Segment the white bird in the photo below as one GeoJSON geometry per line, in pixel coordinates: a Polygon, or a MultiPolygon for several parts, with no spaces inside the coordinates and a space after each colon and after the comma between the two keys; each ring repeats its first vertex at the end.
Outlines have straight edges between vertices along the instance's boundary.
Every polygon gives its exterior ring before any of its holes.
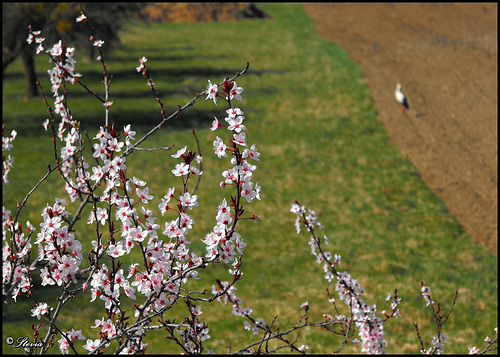
{"type": "Polygon", "coordinates": [[[400,112],[403,113],[405,109],[409,109],[409,106],[408,101],[405,95],[400,91],[401,87],[402,86],[398,83],[396,86],[395,95],[396,100],[400,103],[400,112]]]}

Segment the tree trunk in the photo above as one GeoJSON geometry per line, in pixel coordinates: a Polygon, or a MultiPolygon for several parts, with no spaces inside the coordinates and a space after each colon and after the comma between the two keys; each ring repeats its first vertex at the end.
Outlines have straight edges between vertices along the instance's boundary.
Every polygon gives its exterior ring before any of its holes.
{"type": "Polygon", "coordinates": [[[34,52],[26,49],[22,51],[22,59],[24,70],[25,75],[26,93],[25,99],[29,99],[38,95],[38,87],[36,83],[37,80],[35,68],[35,57],[34,52]]]}

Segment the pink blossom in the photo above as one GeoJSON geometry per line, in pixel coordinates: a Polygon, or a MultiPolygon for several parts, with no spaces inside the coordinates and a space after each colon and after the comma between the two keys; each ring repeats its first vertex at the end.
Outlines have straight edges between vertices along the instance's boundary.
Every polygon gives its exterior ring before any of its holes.
{"type": "Polygon", "coordinates": [[[216,84],[212,84],[210,80],[208,80],[209,85],[208,86],[206,90],[207,96],[205,99],[205,100],[209,99],[213,99],[214,103],[217,104],[218,90],[218,85],[216,84]]]}
{"type": "Polygon", "coordinates": [[[234,107],[235,108],[230,108],[226,110],[226,112],[229,116],[231,118],[235,118],[237,116],[243,116],[244,113],[243,112],[240,108],[234,107]]]}
{"type": "Polygon", "coordinates": [[[189,172],[189,165],[188,165],[184,163],[181,163],[176,165],[175,170],[174,168],[171,172],[176,176],[180,176],[187,175],[189,172]]]}
{"type": "Polygon", "coordinates": [[[233,139],[235,143],[242,146],[246,146],[246,136],[245,132],[242,132],[238,134],[235,133],[233,136],[233,139]]]}
{"type": "Polygon", "coordinates": [[[301,214],[305,212],[305,207],[303,206],[298,205],[300,204],[293,203],[290,210],[292,213],[301,214]]]}
{"type": "Polygon", "coordinates": [[[119,243],[115,245],[114,244],[110,244],[108,248],[108,254],[110,257],[117,258],[125,254],[125,251],[122,244],[119,243]]]}
{"type": "Polygon", "coordinates": [[[93,341],[91,339],[87,339],[87,343],[83,346],[83,348],[91,352],[92,352],[100,345],[101,341],[100,339],[97,339],[93,341]]]}
{"type": "Polygon", "coordinates": [[[212,123],[211,131],[215,131],[216,130],[221,126],[217,118],[215,116],[214,119],[212,123]]]}
{"type": "Polygon", "coordinates": [[[256,149],[256,148],[255,144],[251,144],[253,145],[249,148],[251,149],[245,149],[242,155],[243,158],[245,158],[249,157],[256,161],[259,161],[260,154],[256,149]]]}
{"type": "Polygon", "coordinates": [[[76,20],[76,22],[86,22],[87,18],[85,15],[85,14],[82,13],[76,20]]]}
{"type": "Polygon", "coordinates": [[[201,307],[202,306],[195,306],[191,307],[191,313],[196,316],[198,316],[202,314],[201,307]]]}
{"type": "Polygon", "coordinates": [[[242,87],[238,87],[235,81],[229,81],[229,83],[226,79],[224,82],[225,86],[225,91],[228,95],[226,96],[226,100],[231,100],[234,98],[240,101],[242,100],[241,93],[243,92],[243,88],[242,87]]]}
{"type": "Polygon", "coordinates": [[[147,58],[143,56],[143,57],[139,59],[140,65],[141,66],[136,67],[137,72],[139,72],[143,71],[145,67],[145,63],[147,62],[147,58]]]}
{"type": "Polygon", "coordinates": [[[176,153],[176,154],[171,155],[171,157],[175,158],[179,158],[183,156],[185,153],[187,149],[187,146],[182,147],[184,148],[179,149],[176,153]]]}
{"type": "Polygon", "coordinates": [[[240,133],[241,131],[246,129],[245,125],[242,124],[244,117],[240,116],[238,116],[234,118],[229,117],[225,119],[228,124],[229,124],[228,129],[229,130],[233,130],[237,133],[240,133]]]}
{"type": "Polygon", "coordinates": [[[56,45],[55,43],[50,51],[50,54],[53,56],[58,56],[62,55],[63,51],[63,47],[61,39],[56,45]]]}
{"type": "Polygon", "coordinates": [[[150,188],[146,187],[143,189],[137,189],[137,191],[136,192],[139,197],[143,203],[147,204],[148,202],[148,200],[150,200],[154,198],[155,197],[149,194],[149,189],[150,188]]]}
{"type": "Polygon", "coordinates": [[[144,240],[148,233],[148,231],[143,231],[141,227],[134,227],[130,229],[129,235],[134,241],[141,242],[144,240]]]}
{"type": "Polygon", "coordinates": [[[225,151],[227,148],[227,146],[223,143],[222,139],[217,136],[216,139],[213,144],[214,148],[213,148],[215,152],[218,157],[219,158],[223,157],[227,157],[227,155],[225,151]]]}
{"type": "MultiPolygon", "coordinates": [[[[103,225],[105,225],[108,218],[108,213],[106,209],[102,208],[99,207],[95,213],[96,220],[103,225]]],[[[91,217],[94,213],[95,212],[91,212],[91,217]]]]}
{"type": "Polygon", "coordinates": [[[469,350],[469,354],[478,354],[480,351],[480,349],[474,346],[470,348],[468,348],[469,350]]]}
{"type": "Polygon", "coordinates": [[[33,318],[34,317],[37,317],[39,321],[41,317],[41,316],[49,313],[49,311],[53,309],[46,304],[48,303],[39,303],[31,310],[33,318]]]}
{"type": "Polygon", "coordinates": [[[181,205],[190,209],[191,209],[194,207],[199,206],[199,204],[197,201],[198,196],[196,195],[192,195],[192,196],[187,192],[183,195],[179,196],[179,198],[181,205]]]}

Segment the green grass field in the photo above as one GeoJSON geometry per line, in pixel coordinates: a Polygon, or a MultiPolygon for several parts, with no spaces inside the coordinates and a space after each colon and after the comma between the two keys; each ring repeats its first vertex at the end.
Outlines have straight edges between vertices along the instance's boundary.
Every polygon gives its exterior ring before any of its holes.
{"type": "MultiPolygon", "coordinates": [[[[237,285],[236,295],[259,316],[269,323],[276,315],[283,330],[294,324],[301,313],[300,304],[309,300],[311,320],[321,320],[323,313],[333,313],[325,290],[334,291],[334,284],[324,280],[322,268],[311,255],[306,234],[297,235],[293,223],[296,216],[288,211],[295,199],[317,212],[329,238],[331,253],[343,255],[340,270],[346,270],[366,288],[365,302],[377,305],[378,312],[388,308],[385,296],[397,288],[402,301],[400,307],[402,318],[388,322],[385,327],[388,353],[419,353],[420,348],[412,322],[418,323],[427,348],[436,332],[431,313],[420,293],[421,280],[432,288],[432,297],[447,309],[457,288],[459,292],[456,309],[442,331],[449,336],[446,353],[468,353],[467,347],[483,346],[485,336],[492,337],[497,323],[497,261],[485,247],[477,245],[443,203],[428,187],[412,164],[391,141],[377,114],[361,68],[352,62],[343,49],[320,38],[300,4],[266,4],[261,6],[272,16],[272,20],[190,24],[130,24],[122,34],[122,46],[107,59],[108,71],[113,74],[111,120],[120,127],[131,122],[139,133],[161,121],[158,105],[144,78],[135,71],[139,57],[146,55],[148,68],[164,103],[170,112],[206,87],[208,79],[217,82],[250,64],[249,72],[236,81],[245,88],[240,106],[245,113],[248,142],[255,143],[262,156],[254,176],[262,187],[262,200],[245,206],[246,212],[261,215],[260,222],[241,221],[239,231],[247,244],[243,267],[244,277],[237,285]]],[[[51,136],[40,126],[49,115],[41,98],[23,101],[24,87],[21,64],[17,61],[7,69],[4,80],[3,119],[7,132],[15,128],[18,132],[13,151],[15,165],[9,176],[10,184],[3,190],[3,205],[14,212],[15,206],[44,174],[53,157],[51,136]]],[[[215,223],[214,213],[222,198],[232,194],[231,190],[218,188],[222,171],[230,167],[229,161],[218,160],[211,149],[214,138],[222,133],[209,131],[214,114],[223,119],[225,106],[201,99],[172,123],[153,136],[146,147],[175,145],[176,150],[186,145],[195,150],[196,144],[190,129],[196,129],[204,159],[204,173],[198,194],[200,206],[192,212],[196,225],[189,237],[194,251],[202,252],[203,245],[200,241],[215,223]]],[[[170,172],[176,162],[170,157],[171,151],[139,152],[128,158],[128,176],[136,175],[146,181],[155,198],[150,207],[157,213],[157,204],[168,188],[181,183],[170,172]]],[[[237,350],[256,339],[231,312],[232,307],[218,304],[203,305],[201,319],[209,324],[211,337],[204,346],[225,354],[229,343],[237,350]]],[[[102,311],[102,304],[89,304],[90,294],[86,293],[70,303],[58,322],[62,330],[82,329],[86,338],[97,338],[96,330],[89,328],[102,311]]],[[[39,321],[29,316],[32,302],[19,298],[17,305],[12,301],[3,308],[3,353],[24,353],[5,344],[6,336],[31,336],[31,325],[39,321]]],[[[74,118],[80,121],[92,137],[104,118],[103,105],[74,85],[70,90],[68,99],[74,118]]],[[[52,175],[31,198],[21,217],[21,222],[28,220],[36,226],[41,220],[40,213],[45,204],[66,196],[61,178],[52,175]]],[[[342,341],[319,330],[303,330],[299,341],[311,347],[310,353],[332,353],[342,341]]],[[[189,285],[198,290],[209,289],[216,279],[229,280],[228,268],[220,264],[201,272],[200,283],[189,285]]],[[[99,63],[78,61],[77,68],[88,86],[102,92],[99,63]]],[[[156,332],[147,337],[148,353],[179,353],[178,347],[166,340],[164,333],[156,332]]],[[[45,57],[40,56],[37,63],[39,75],[47,91],[50,85],[44,73],[50,67],[45,57]]],[[[81,221],[76,236],[85,245],[91,243],[92,231],[81,221]]],[[[56,291],[45,288],[37,299],[55,305],[56,291]]],[[[181,316],[185,307],[181,306],[172,316],[181,316]]],[[[342,350],[347,353],[357,352],[352,345],[342,350]]]]}

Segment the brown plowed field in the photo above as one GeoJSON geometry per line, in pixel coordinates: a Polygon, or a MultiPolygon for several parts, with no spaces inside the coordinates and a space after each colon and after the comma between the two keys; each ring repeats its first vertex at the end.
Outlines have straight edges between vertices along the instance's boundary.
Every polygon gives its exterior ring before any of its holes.
{"type": "Polygon", "coordinates": [[[462,4],[403,3],[387,4],[345,4],[309,3],[304,6],[307,13],[313,20],[317,31],[323,38],[338,44],[348,51],[352,59],[362,67],[375,101],[378,113],[392,140],[415,165],[430,188],[436,192],[467,231],[476,241],[486,245],[497,257],[497,166],[497,3],[462,4]],[[410,109],[402,116],[393,94],[397,82],[402,83],[402,91],[408,97],[410,109]]]}

